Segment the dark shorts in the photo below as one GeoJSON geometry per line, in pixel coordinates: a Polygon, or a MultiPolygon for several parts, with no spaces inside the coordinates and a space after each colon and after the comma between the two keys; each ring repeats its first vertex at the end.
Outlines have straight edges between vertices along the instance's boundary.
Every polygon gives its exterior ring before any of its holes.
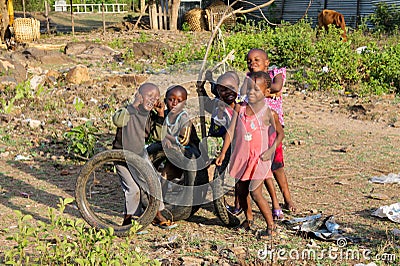
{"type": "Polygon", "coordinates": [[[274,159],[272,163],[271,170],[274,171],[280,168],[284,167],[284,161],[283,152],[282,141],[278,146],[275,151],[274,159]]]}

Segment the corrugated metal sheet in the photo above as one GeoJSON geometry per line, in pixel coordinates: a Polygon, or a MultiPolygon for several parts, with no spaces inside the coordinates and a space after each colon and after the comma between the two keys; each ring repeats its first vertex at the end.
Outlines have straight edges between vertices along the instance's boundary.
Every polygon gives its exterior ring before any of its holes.
{"type": "Polygon", "coordinates": [[[315,0],[310,2],[310,0],[302,0],[298,1],[286,1],[285,3],[283,16],[283,20],[291,23],[295,23],[301,19],[302,17],[306,15],[311,20],[313,24],[317,24],[317,18],[318,14],[323,8],[323,0],[315,0]]]}
{"type": "Polygon", "coordinates": [[[329,9],[334,10],[343,14],[346,24],[346,26],[354,27],[356,26],[357,18],[357,0],[346,0],[338,1],[330,0],[326,0],[326,9],[329,9]]]}
{"type": "MultiPolygon", "coordinates": [[[[355,28],[362,17],[366,17],[373,13],[375,9],[375,4],[381,2],[385,2],[390,5],[394,4],[400,8],[400,0],[321,0],[312,0],[307,13],[308,18],[310,18],[314,26],[317,24],[317,19],[318,13],[324,9],[323,8],[336,10],[344,15],[347,26],[355,28]],[[359,5],[357,8],[357,2],[359,5]]],[[[283,20],[291,23],[295,23],[301,19],[304,15],[311,0],[276,0],[273,5],[262,9],[262,11],[266,17],[270,20],[280,21],[283,20]]],[[[241,4],[245,9],[265,3],[267,0],[248,0],[253,4],[245,3],[241,4]]],[[[250,14],[247,17],[258,21],[263,19],[261,15],[260,11],[255,11],[250,14]]],[[[368,26],[373,26],[369,24],[368,26]]]]}

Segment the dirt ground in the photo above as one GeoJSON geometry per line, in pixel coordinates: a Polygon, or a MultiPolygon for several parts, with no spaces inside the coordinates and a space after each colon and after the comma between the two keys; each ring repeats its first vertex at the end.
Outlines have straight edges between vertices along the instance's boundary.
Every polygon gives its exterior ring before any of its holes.
{"type": "MultiPolygon", "coordinates": [[[[393,95],[363,98],[300,91],[288,82],[284,96],[285,132],[284,146],[285,168],[291,193],[297,209],[296,213],[285,214],[287,219],[320,213],[325,216],[334,215],[336,222],[351,236],[357,237],[362,241],[349,244],[354,249],[370,249],[375,254],[391,253],[396,254],[396,261],[385,261],[381,258],[374,262],[383,265],[398,265],[400,237],[393,234],[394,229],[399,229],[399,225],[387,219],[381,219],[371,216],[371,212],[383,205],[389,205],[400,201],[399,184],[375,184],[368,181],[373,176],[387,175],[391,173],[400,174],[400,97],[393,95]]],[[[97,105],[109,104],[108,117],[105,112],[93,111],[92,115],[103,130],[108,148],[115,129],[105,122],[110,114],[132,95],[132,88],[116,84],[110,87],[105,78],[120,72],[104,69],[100,66],[91,69],[90,74],[97,79],[89,85],[73,86],[62,84],[53,91],[53,99],[56,107],[54,112],[44,111],[36,105],[27,102],[17,112],[1,116],[0,149],[0,244],[3,248],[11,245],[6,236],[15,229],[16,221],[15,210],[32,215],[36,221],[47,221],[47,208],[56,206],[59,198],[74,197],[74,184],[82,164],[68,158],[61,135],[67,128],[65,123],[69,120],[76,124],[85,116],[90,118],[90,113],[75,111],[71,99],[78,94],[86,103],[93,97],[99,101],[97,105]],[[28,118],[37,119],[45,122],[45,126],[35,131],[21,125],[21,120],[28,118]],[[31,156],[31,160],[23,161],[15,160],[17,155],[31,156]]],[[[177,221],[179,227],[169,232],[152,226],[147,227],[148,234],[138,236],[133,242],[145,255],[162,260],[166,265],[258,265],[271,263],[259,258],[257,254],[268,242],[256,239],[254,235],[224,227],[213,212],[213,206],[209,203],[187,221],[177,221]],[[176,239],[173,245],[167,243],[172,239],[176,239]]],[[[335,247],[335,243],[316,240],[296,234],[280,223],[281,233],[273,239],[272,244],[277,248],[296,249],[300,251],[312,245],[321,249],[335,247]]],[[[360,262],[371,262],[363,258],[349,261],[345,258],[325,259],[319,260],[279,260],[274,263],[286,265],[350,265],[360,262]]],[[[65,46],[69,36],[44,37],[35,47],[65,46]]],[[[152,32],[154,38],[173,41],[182,37],[181,33],[152,32]]],[[[112,41],[112,33],[104,37],[94,33],[77,35],[77,39],[112,41]]],[[[66,211],[66,216],[81,217],[73,203],[66,211]]],[[[164,79],[155,74],[148,78],[165,89],[164,79]]],[[[257,211],[256,228],[263,229],[266,225],[257,211]]],[[[141,34],[138,30],[123,36],[134,38],[141,34]]],[[[75,59],[74,63],[87,64],[87,60],[75,59]]],[[[44,70],[53,66],[43,66],[44,70]]],[[[281,203],[283,197],[278,193],[281,203]]],[[[196,95],[192,88],[191,95],[196,95]]]]}

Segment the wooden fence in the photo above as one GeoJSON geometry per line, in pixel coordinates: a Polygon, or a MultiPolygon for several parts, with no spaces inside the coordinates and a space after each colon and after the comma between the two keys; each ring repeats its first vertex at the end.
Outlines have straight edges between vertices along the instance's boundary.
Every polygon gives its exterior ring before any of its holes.
{"type": "MultiPolygon", "coordinates": [[[[73,4],[72,7],[72,11],[75,13],[94,13],[96,12],[101,13],[102,11],[102,4],[73,4]]],[[[126,9],[127,4],[113,3],[115,4],[104,4],[104,12],[107,13],[124,13],[128,12],[126,9]]],[[[71,12],[71,5],[69,4],[57,4],[53,5],[55,9],[55,11],[70,12],[71,12]]]]}

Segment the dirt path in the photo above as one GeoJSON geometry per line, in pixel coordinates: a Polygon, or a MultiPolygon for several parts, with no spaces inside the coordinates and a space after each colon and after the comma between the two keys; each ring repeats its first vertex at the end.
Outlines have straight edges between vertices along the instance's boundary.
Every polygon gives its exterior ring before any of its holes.
{"type": "MultiPolygon", "coordinates": [[[[292,196],[298,208],[296,218],[318,213],[325,215],[334,215],[341,228],[347,228],[350,235],[361,238],[363,242],[352,245],[354,249],[368,248],[376,252],[397,252],[398,262],[400,257],[399,248],[399,238],[390,233],[399,225],[387,220],[374,218],[369,214],[376,208],[400,201],[399,185],[380,185],[367,182],[373,176],[400,172],[400,102],[398,97],[390,96],[366,99],[327,95],[320,93],[304,94],[291,87],[284,99],[285,119],[285,137],[284,141],[285,167],[292,196]],[[383,195],[381,200],[371,198],[376,194],[383,195]]],[[[60,197],[73,197],[75,181],[81,167],[79,163],[66,158],[66,145],[61,136],[67,129],[67,120],[77,124],[88,118],[93,119],[102,129],[102,136],[109,147],[115,130],[110,124],[110,114],[132,95],[133,87],[111,82],[109,76],[133,71],[119,68],[116,62],[101,63],[99,59],[94,60],[74,58],[74,64],[82,63],[91,66],[90,73],[93,80],[86,85],[78,86],[60,83],[41,99],[27,100],[9,116],[0,116],[0,244],[3,248],[11,245],[6,236],[16,231],[16,210],[32,215],[35,221],[47,221],[48,207],[56,207],[60,197]],[[44,129],[30,130],[20,122],[26,118],[35,118],[46,122],[44,129]],[[73,100],[78,95],[88,106],[81,112],[74,109],[73,100]],[[16,155],[33,156],[29,161],[15,161],[16,155]],[[109,105],[104,110],[97,107],[109,105]]],[[[258,250],[263,249],[266,242],[257,240],[252,234],[242,233],[225,227],[213,213],[213,204],[208,204],[187,221],[178,221],[179,227],[171,231],[165,231],[151,226],[147,228],[150,233],[136,237],[132,245],[141,249],[144,254],[160,259],[167,265],[180,265],[184,261],[191,261],[196,265],[255,265],[268,264],[257,257],[258,250]],[[171,237],[175,240],[173,245],[164,245],[171,237]]],[[[282,233],[272,241],[275,248],[292,248],[302,251],[312,240],[288,230],[281,224],[282,233]]],[[[364,260],[334,260],[324,259],[320,261],[290,262],[280,261],[280,264],[293,265],[335,265],[358,262],[364,260]]],[[[179,33],[152,33],[150,38],[162,42],[169,39],[173,42],[182,41],[184,35],[179,33]]],[[[41,40],[39,45],[64,44],[71,41],[68,35],[41,40]]],[[[122,38],[134,39],[141,37],[141,32],[107,34],[106,40],[122,38]]],[[[178,79],[172,77],[168,80],[154,75],[150,80],[158,83],[164,90],[178,79]]],[[[66,210],[66,215],[73,218],[81,217],[73,203],[66,210]]],[[[100,33],[79,35],[82,40],[103,40],[100,33]]],[[[261,229],[266,226],[257,212],[256,228],[261,229]]],[[[333,247],[333,243],[315,241],[320,248],[333,247]]],[[[192,87],[191,95],[196,95],[192,87]]],[[[0,262],[3,255],[1,247],[0,262]]],[[[294,217],[286,213],[287,218],[294,217]]],[[[282,203],[282,196],[277,195],[282,203]]],[[[182,76],[178,78],[194,78],[182,76]]]]}
{"type": "MultiPolygon", "coordinates": [[[[367,182],[370,177],[377,175],[400,172],[400,128],[388,127],[386,123],[367,120],[355,120],[339,106],[332,105],[321,96],[306,97],[298,93],[285,96],[285,127],[286,137],[285,141],[286,171],[293,197],[299,210],[298,216],[320,213],[327,215],[334,215],[338,223],[343,227],[352,228],[353,235],[370,240],[360,245],[377,248],[387,242],[388,233],[398,226],[389,221],[376,219],[370,216],[371,211],[383,205],[388,205],[399,201],[398,185],[378,185],[367,182]],[[372,194],[384,194],[388,196],[386,200],[376,200],[368,197],[372,194]]],[[[224,227],[211,211],[213,206],[209,205],[200,210],[190,221],[179,221],[179,228],[170,232],[166,232],[154,227],[149,227],[150,234],[138,237],[137,243],[145,253],[155,258],[163,258],[175,264],[179,264],[182,258],[204,256],[210,261],[224,261],[228,263],[238,262],[247,258],[247,263],[257,262],[256,254],[263,242],[253,243],[254,236],[240,233],[224,227]],[[177,247],[171,248],[157,245],[172,236],[178,236],[177,247]],[[223,249],[232,251],[235,255],[235,260],[226,259],[221,253],[223,249]]],[[[47,207],[55,207],[60,197],[73,197],[75,179],[80,167],[47,158],[38,157],[33,160],[17,162],[10,158],[0,160],[0,190],[1,194],[0,209],[0,223],[12,230],[16,224],[14,210],[19,210],[26,214],[31,214],[35,220],[47,221],[47,207]],[[67,170],[69,175],[60,175],[61,170],[67,170]]],[[[303,247],[309,240],[292,235],[290,231],[283,230],[282,238],[275,240],[276,245],[291,245],[298,248],[303,247]]],[[[75,208],[69,208],[66,213],[73,217],[80,217],[75,208]]],[[[1,233],[0,245],[8,245],[4,238],[6,233],[1,233]]],[[[256,224],[259,228],[263,228],[263,222],[258,215],[256,224]]]]}

